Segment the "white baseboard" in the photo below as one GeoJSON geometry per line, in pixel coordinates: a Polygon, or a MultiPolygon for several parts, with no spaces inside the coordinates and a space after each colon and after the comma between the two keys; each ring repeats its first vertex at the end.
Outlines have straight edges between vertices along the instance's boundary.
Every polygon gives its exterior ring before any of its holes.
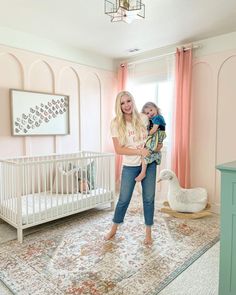
{"type": "Polygon", "coordinates": [[[212,205],[211,203],[211,212],[218,214],[220,214],[220,204],[213,203],[212,205]]]}

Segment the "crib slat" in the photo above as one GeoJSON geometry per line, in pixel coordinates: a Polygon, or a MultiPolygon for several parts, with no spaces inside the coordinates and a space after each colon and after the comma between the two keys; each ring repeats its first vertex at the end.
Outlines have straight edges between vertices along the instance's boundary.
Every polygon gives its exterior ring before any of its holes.
{"type": "MultiPolygon", "coordinates": [[[[75,209],[75,199],[74,184],[74,173],[72,178],[71,176],[70,192],[71,190],[72,194],[72,205],[71,207],[72,213],[75,209]]],[[[73,160],[72,165],[71,169],[72,168],[75,166],[75,162],[73,160]]]]}
{"type": "Polygon", "coordinates": [[[53,204],[53,200],[52,198],[53,194],[52,196],[53,192],[53,163],[50,163],[49,166],[50,173],[49,176],[49,180],[50,196],[50,213],[51,211],[50,218],[54,217],[53,216],[53,208],[52,210],[53,204]]]}
{"type": "MultiPolygon", "coordinates": [[[[26,184],[27,186],[26,195],[27,197],[30,193],[31,195],[30,184],[30,166],[28,165],[29,166],[25,166],[27,179],[26,184]]],[[[29,205],[27,202],[27,210],[28,212],[28,207],[29,205]]],[[[29,219],[28,216],[27,219],[29,219]]],[[[28,198],[27,199],[28,201],[28,198]]]]}
{"type": "MultiPolygon", "coordinates": [[[[36,221],[35,214],[35,206],[37,201],[35,195],[35,164],[33,163],[31,167],[31,176],[30,174],[31,184],[32,195],[33,203],[33,223],[37,222],[36,221]]],[[[41,208],[41,204],[39,199],[39,206],[38,204],[39,210],[39,217],[41,220],[41,213],[40,215],[41,208]]],[[[40,178],[40,175],[39,176],[40,178]]]]}
{"type": "Polygon", "coordinates": [[[18,239],[21,243],[23,238],[22,225],[22,217],[23,219],[22,212],[22,205],[21,194],[22,188],[21,190],[22,180],[22,166],[18,166],[17,169],[17,178],[16,176],[17,182],[17,217],[17,231],[18,239]]]}
{"type": "MultiPolygon", "coordinates": [[[[42,166],[41,167],[40,162],[38,162],[38,163],[35,168],[36,168],[37,174],[37,191],[40,192],[41,192],[41,175],[40,170],[41,172],[42,166]]],[[[39,201],[38,205],[39,211],[38,213],[40,221],[42,219],[41,212],[41,196],[38,201],[39,201]]]]}
{"type": "Polygon", "coordinates": [[[43,183],[43,188],[44,202],[45,214],[45,218],[48,219],[48,211],[47,198],[46,194],[47,196],[47,167],[48,163],[43,163],[42,166],[42,171],[43,175],[42,179],[43,183]]]}
{"type": "Polygon", "coordinates": [[[59,201],[58,203],[59,198],[58,193],[58,184],[59,186],[58,181],[59,174],[58,171],[58,165],[56,162],[56,166],[55,179],[56,193],[57,198],[56,203],[57,204],[56,209],[56,216],[60,215],[58,213],[58,207],[59,201]]]}
{"type": "Polygon", "coordinates": [[[20,241],[22,238],[22,230],[25,228],[74,213],[82,211],[107,202],[114,198],[114,179],[113,166],[114,155],[106,153],[89,152],[80,152],[63,155],[52,155],[40,156],[20,157],[4,160],[0,160],[0,218],[3,218],[18,229],[18,235],[20,241]],[[65,173],[61,173],[57,167],[65,167],[65,173]],[[79,176],[82,184],[80,188],[78,181],[79,176]],[[90,187],[86,187],[86,182],[89,182],[90,187]],[[93,174],[95,170],[95,175],[93,180],[93,174]]]}

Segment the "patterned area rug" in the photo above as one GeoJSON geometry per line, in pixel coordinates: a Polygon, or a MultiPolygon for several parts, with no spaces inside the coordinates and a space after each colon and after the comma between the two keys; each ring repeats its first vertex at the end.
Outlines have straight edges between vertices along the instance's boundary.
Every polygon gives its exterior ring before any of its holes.
{"type": "Polygon", "coordinates": [[[158,293],[172,280],[208,249],[218,241],[219,231],[219,219],[217,215],[195,220],[184,220],[171,217],[156,210],[155,215],[155,224],[153,228],[153,234],[154,242],[152,247],[146,247],[143,243],[144,234],[143,215],[138,201],[134,198],[132,205],[126,217],[125,223],[121,226],[115,238],[110,241],[104,241],[103,236],[109,230],[113,213],[108,209],[99,210],[95,209],[63,219],[35,233],[25,237],[23,245],[14,240],[0,245],[0,279],[12,290],[13,294],[22,295],[30,294],[39,295],[68,294],[73,295],[100,295],[104,294],[115,295],[153,295],[158,293]]]}

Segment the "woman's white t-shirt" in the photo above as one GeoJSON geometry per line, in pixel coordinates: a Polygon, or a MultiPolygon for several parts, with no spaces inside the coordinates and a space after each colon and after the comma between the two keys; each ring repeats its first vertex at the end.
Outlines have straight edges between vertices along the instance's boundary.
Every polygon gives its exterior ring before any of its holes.
{"type": "MultiPolygon", "coordinates": [[[[148,134],[146,130],[142,131],[141,139],[138,139],[135,130],[130,122],[126,122],[126,133],[127,143],[123,146],[133,149],[138,149],[143,148],[148,134]]],[[[141,165],[141,156],[137,155],[124,155],[122,164],[128,166],[137,166],[141,165]]],[[[113,137],[117,137],[118,139],[118,132],[116,124],[112,124],[111,129],[111,136],[113,137]]],[[[147,126],[148,126],[149,121],[147,116],[141,113],[140,115],[142,120],[146,127],[147,126]]]]}

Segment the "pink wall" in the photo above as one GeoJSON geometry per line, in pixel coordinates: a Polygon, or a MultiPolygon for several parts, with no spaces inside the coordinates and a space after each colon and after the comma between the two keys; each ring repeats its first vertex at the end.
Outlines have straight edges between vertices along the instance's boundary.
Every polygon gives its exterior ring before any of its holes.
{"type": "Polygon", "coordinates": [[[29,155],[72,152],[81,149],[86,149],[100,151],[112,151],[112,145],[109,133],[109,123],[112,117],[117,86],[116,73],[98,69],[26,51],[3,46],[0,46],[0,157],[5,157],[21,155],[29,155]],[[65,136],[43,136],[15,137],[11,136],[10,103],[9,88],[63,94],[70,96],[70,134],[65,136]]]}
{"type": "MultiPolygon", "coordinates": [[[[116,73],[98,69],[50,57],[8,47],[0,46],[0,157],[4,157],[20,155],[28,155],[71,152],[81,149],[94,147],[94,150],[113,151],[109,132],[109,126],[113,113],[117,86],[116,73]],[[9,88],[65,94],[70,96],[70,118],[71,134],[66,136],[11,137],[10,103],[9,88]]],[[[234,128],[236,124],[235,114],[236,104],[235,96],[236,90],[236,50],[194,58],[193,69],[193,79],[191,121],[191,150],[190,154],[191,166],[191,186],[202,186],[207,188],[213,209],[217,211],[220,203],[219,194],[219,175],[215,168],[216,164],[236,160],[236,142],[234,128]]]]}
{"type": "Polygon", "coordinates": [[[219,174],[214,167],[218,164],[236,160],[236,139],[235,134],[236,118],[235,114],[236,106],[236,50],[195,58],[193,66],[192,112],[191,129],[191,153],[190,158],[191,162],[191,186],[199,186],[206,187],[209,193],[211,203],[215,211],[219,211],[220,201],[219,174]]]}

